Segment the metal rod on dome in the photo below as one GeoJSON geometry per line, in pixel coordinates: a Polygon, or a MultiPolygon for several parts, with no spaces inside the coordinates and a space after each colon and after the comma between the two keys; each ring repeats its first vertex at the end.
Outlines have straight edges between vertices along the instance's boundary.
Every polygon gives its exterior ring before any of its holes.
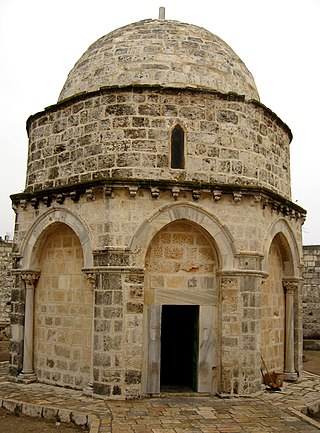
{"type": "Polygon", "coordinates": [[[159,7],[159,19],[161,20],[165,20],[165,7],[159,7]]]}

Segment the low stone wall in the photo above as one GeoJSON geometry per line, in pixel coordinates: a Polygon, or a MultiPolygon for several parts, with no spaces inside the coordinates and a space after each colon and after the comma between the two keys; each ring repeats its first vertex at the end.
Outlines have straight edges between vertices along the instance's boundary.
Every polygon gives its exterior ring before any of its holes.
{"type": "MultiPolygon", "coordinates": [[[[303,246],[304,258],[304,266],[303,277],[304,281],[303,286],[303,335],[305,342],[305,347],[307,344],[307,340],[320,340],[320,245],[303,246]]],[[[316,347],[320,347],[319,343],[316,347]]]]}
{"type": "Polygon", "coordinates": [[[10,304],[11,294],[12,280],[11,271],[12,267],[11,258],[12,242],[8,242],[0,241],[0,304],[0,325],[10,323],[10,304]]]}

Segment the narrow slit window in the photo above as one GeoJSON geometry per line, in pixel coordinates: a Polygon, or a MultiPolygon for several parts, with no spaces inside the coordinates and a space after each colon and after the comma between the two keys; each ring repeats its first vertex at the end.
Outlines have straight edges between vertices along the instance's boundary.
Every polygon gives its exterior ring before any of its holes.
{"type": "Polygon", "coordinates": [[[184,151],[184,139],[185,141],[184,135],[185,137],[184,131],[180,125],[178,123],[173,129],[171,135],[171,168],[177,169],[181,169],[185,168],[184,151]]]}

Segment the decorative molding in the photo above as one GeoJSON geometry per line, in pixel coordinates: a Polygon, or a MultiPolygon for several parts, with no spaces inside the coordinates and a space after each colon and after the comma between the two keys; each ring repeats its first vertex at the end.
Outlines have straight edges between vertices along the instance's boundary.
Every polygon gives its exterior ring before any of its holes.
{"type": "Polygon", "coordinates": [[[90,188],[86,190],[86,197],[87,201],[90,201],[94,199],[93,189],[91,188],[90,188]]]}
{"type": "Polygon", "coordinates": [[[79,200],[79,193],[76,191],[71,191],[70,193],[70,197],[73,202],[75,202],[79,200]]]}
{"type": "Polygon", "coordinates": [[[139,186],[138,186],[133,185],[129,186],[129,193],[130,197],[131,197],[135,198],[139,189],[139,186]]]}
{"type": "Polygon", "coordinates": [[[63,203],[65,199],[65,198],[63,194],[58,194],[56,197],[56,202],[59,204],[63,204],[63,203]]]}
{"type": "Polygon", "coordinates": [[[213,193],[213,198],[217,203],[222,197],[222,195],[231,195],[235,203],[245,199],[250,199],[254,205],[261,205],[263,209],[268,208],[288,218],[299,220],[304,223],[306,215],[306,211],[295,203],[275,192],[260,186],[248,187],[231,184],[218,184],[202,183],[191,181],[126,179],[125,179],[101,179],[71,186],[60,186],[56,188],[51,188],[47,190],[19,193],[11,196],[13,206],[18,208],[19,205],[23,210],[30,204],[39,206],[40,202],[49,207],[54,199],[58,203],[62,204],[66,197],[70,197],[72,201],[77,201],[82,195],[86,195],[88,200],[94,200],[94,190],[99,189],[103,191],[106,197],[114,197],[113,193],[115,189],[128,188],[130,197],[136,197],[139,189],[145,189],[150,191],[153,198],[158,198],[162,191],[170,191],[174,200],[183,192],[191,192],[194,201],[200,200],[202,195],[213,193]]]}
{"type": "Polygon", "coordinates": [[[199,200],[201,196],[201,190],[197,189],[192,191],[192,196],[194,200],[199,200]]]}
{"type": "Polygon", "coordinates": [[[94,290],[96,286],[96,272],[94,271],[92,271],[84,269],[82,271],[86,279],[86,280],[89,284],[92,290],[94,290]]]}
{"type": "Polygon", "coordinates": [[[39,202],[38,198],[35,198],[35,197],[31,199],[31,204],[34,209],[37,209],[39,204],[39,202]]]}
{"type": "Polygon", "coordinates": [[[214,190],[213,192],[213,196],[215,201],[219,201],[221,198],[222,194],[221,190],[214,190]]]}
{"type": "Polygon", "coordinates": [[[23,270],[20,274],[21,279],[24,281],[26,289],[30,288],[35,289],[36,284],[40,276],[40,271],[27,270],[23,270]]]}
{"type": "Polygon", "coordinates": [[[151,194],[152,198],[158,199],[157,198],[159,197],[160,193],[160,189],[157,187],[151,187],[151,194]]]}
{"type": "Polygon", "coordinates": [[[242,192],[238,191],[233,191],[233,198],[235,202],[240,202],[242,198],[242,192]]]}
{"type": "Polygon", "coordinates": [[[104,189],[105,196],[108,198],[112,198],[114,197],[113,188],[110,186],[105,186],[104,189]]]}
{"type": "Polygon", "coordinates": [[[21,199],[20,201],[20,205],[22,209],[26,209],[28,203],[26,199],[21,199]]]}
{"type": "Polygon", "coordinates": [[[292,294],[297,290],[298,290],[300,284],[302,280],[303,279],[293,278],[283,278],[283,286],[285,289],[287,294],[292,294]]]}
{"type": "Polygon", "coordinates": [[[172,190],[172,195],[175,200],[177,199],[180,193],[180,188],[178,187],[173,187],[172,190]]]}

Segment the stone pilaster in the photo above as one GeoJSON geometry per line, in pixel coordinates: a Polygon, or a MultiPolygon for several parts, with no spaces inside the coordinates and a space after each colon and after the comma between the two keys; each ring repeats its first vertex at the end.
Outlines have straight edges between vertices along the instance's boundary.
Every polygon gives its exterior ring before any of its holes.
{"type": "Polygon", "coordinates": [[[90,380],[86,387],[82,390],[85,395],[92,396],[93,394],[93,364],[94,348],[93,350],[94,342],[94,312],[95,304],[94,304],[96,284],[97,278],[96,270],[94,269],[83,269],[82,272],[83,272],[86,279],[86,281],[93,293],[92,312],[92,321],[93,321],[92,325],[91,352],[90,375],[90,380]]]}
{"type": "Polygon", "coordinates": [[[25,285],[25,310],[24,333],[24,342],[23,365],[23,369],[21,373],[18,378],[21,381],[28,383],[38,380],[34,372],[33,359],[33,338],[34,316],[34,293],[35,287],[40,275],[40,272],[32,270],[26,270],[22,271],[20,275],[25,285]]]}
{"type": "Polygon", "coordinates": [[[261,385],[260,358],[261,335],[260,328],[261,313],[260,309],[261,301],[261,285],[265,277],[265,273],[257,270],[240,270],[230,271],[228,275],[225,271],[221,276],[221,313],[222,333],[221,342],[222,346],[221,375],[221,394],[247,395],[258,391],[261,385]]]}

